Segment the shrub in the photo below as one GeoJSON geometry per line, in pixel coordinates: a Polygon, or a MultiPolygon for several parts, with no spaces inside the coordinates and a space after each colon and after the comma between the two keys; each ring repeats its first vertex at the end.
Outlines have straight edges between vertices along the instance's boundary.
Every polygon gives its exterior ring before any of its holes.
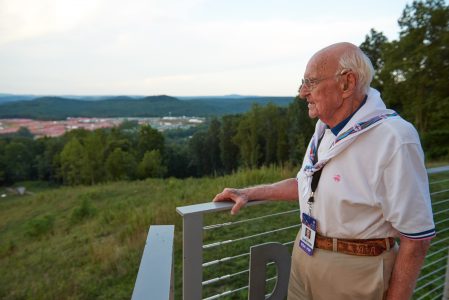
{"type": "Polygon", "coordinates": [[[34,237],[38,237],[46,234],[53,230],[55,218],[51,215],[46,215],[44,216],[35,218],[31,220],[26,223],[26,228],[25,233],[27,236],[34,237]]]}
{"type": "Polygon", "coordinates": [[[92,205],[92,201],[88,198],[84,198],[81,203],[80,206],[76,207],[72,210],[71,217],[71,219],[70,217],[72,223],[78,223],[85,219],[89,218],[93,216],[97,213],[97,209],[92,205]]]}

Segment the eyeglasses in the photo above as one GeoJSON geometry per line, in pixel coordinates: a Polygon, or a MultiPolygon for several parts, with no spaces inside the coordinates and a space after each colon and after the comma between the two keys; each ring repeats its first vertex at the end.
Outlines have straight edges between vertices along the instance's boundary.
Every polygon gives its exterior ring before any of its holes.
{"type": "Polygon", "coordinates": [[[311,91],[312,90],[321,82],[326,80],[347,74],[350,70],[351,69],[344,69],[338,74],[327,77],[322,78],[318,79],[314,79],[306,78],[301,79],[301,84],[299,90],[300,90],[304,87],[311,91]]]}

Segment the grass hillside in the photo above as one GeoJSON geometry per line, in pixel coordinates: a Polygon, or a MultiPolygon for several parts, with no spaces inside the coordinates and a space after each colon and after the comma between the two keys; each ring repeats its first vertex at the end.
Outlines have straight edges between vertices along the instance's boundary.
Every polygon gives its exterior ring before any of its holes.
{"type": "MultiPolygon", "coordinates": [[[[217,178],[187,179],[153,179],[131,182],[118,182],[94,186],[53,188],[27,185],[32,195],[0,197],[0,299],[130,299],[141,258],[149,226],[153,224],[175,224],[176,232],[175,238],[176,264],[181,261],[182,220],[175,210],[177,206],[208,202],[225,186],[246,186],[283,179],[294,175],[295,171],[285,170],[277,168],[266,168],[259,170],[239,172],[233,175],[217,178]]],[[[176,291],[179,296],[181,290],[180,268],[176,267],[176,291]]]]}
{"type": "MultiPolygon", "coordinates": [[[[149,226],[157,224],[175,224],[175,298],[180,300],[182,279],[180,264],[182,257],[182,219],[176,212],[176,207],[207,202],[225,186],[239,187],[275,181],[293,176],[297,171],[272,167],[259,170],[242,171],[226,177],[193,179],[151,179],[143,181],[119,182],[94,186],[56,188],[34,183],[24,184],[32,194],[0,198],[0,299],[130,299],[147,236],[149,226]]],[[[449,185],[448,172],[430,176],[434,214],[438,235],[434,240],[418,283],[416,297],[438,296],[443,284],[449,234],[447,230],[447,211],[449,207],[447,196],[449,185]]],[[[252,236],[257,232],[269,230],[269,226],[288,226],[299,223],[297,213],[256,220],[251,223],[240,224],[240,220],[253,216],[254,211],[263,213],[297,209],[297,203],[267,203],[256,209],[244,209],[235,217],[225,213],[210,214],[205,219],[205,224],[236,223],[231,226],[209,230],[204,235],[204,243],[214,243],[235,237],[252,236]]],[[[247,283],[248,273],[240,270],[248,269],[248,257],[242,257],[229,264],[225,263],[204,268],[204,281],[231,273],[236,275],[224,281],[218,281],[204,287],[203,295],[212,295],[240,287],[247,283]]],[[[204,250],[204,262],[249,252],[249,241],[244,240],[241,244],[233,243],[226,246],[204,250]]],[[[297,231],[297,226],[282,233],[276,231],[274,239],[283,243],[293,239],[297,231]]],[[[247,291],[243,290],[224,299],[247,299],[247,291]]],[[[256,242],[261,243],[272,240],[271,236],[260,236],[256,242]]],[[[428,164],[428,167],[439,166],[443,163],[428,164]]],[[[276,273],[272,268],[268,272],[270,277],[276,273]]],[[[274,282],[266,290],[271,291],[274,282]]]]}

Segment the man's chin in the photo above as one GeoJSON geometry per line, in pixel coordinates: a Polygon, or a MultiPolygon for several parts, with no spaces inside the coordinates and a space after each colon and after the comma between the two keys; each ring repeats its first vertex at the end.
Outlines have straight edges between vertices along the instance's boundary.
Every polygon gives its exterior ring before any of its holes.
{"type": "Polygon", "coordinates": [[[309,118],[314,119],[318,117],[316,113],[312,112],[309,110],[308,114],[309,116],[309,118]]]}

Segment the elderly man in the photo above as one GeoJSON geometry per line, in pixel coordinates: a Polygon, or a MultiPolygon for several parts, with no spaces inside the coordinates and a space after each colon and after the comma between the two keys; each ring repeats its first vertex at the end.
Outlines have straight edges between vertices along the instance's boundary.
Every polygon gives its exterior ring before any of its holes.
{"type": "Polygon", "coordinates": [[[239,189],[225,188],[213,201],[235,201],[231,213],[235,213],[249,201],[258,199],[283,200],[299,200],[302,226],[294,245],[288,295],[288,299],[410,299],[431,239],[435,235],[435,231],[422,149],[416,130],[396,113],[386,108],[378,92],[370,87],[374,71],[371,62],[359,48],[349,43],[338,43],[320,50],[308,62],[299,92],[300,97],[307,101],[310,117],[319,119],[297,177],[271,184],[239,189]],[[310,240],[305,235],[306,230],[312,232],[310,240]],[[400,246],[396,245],[394,238],[400,238],[400,246]]]}

